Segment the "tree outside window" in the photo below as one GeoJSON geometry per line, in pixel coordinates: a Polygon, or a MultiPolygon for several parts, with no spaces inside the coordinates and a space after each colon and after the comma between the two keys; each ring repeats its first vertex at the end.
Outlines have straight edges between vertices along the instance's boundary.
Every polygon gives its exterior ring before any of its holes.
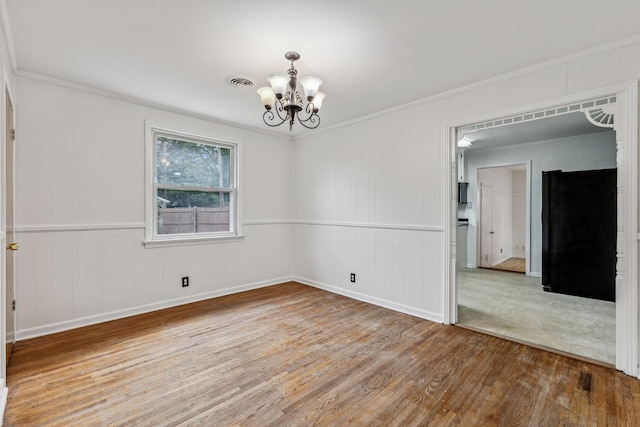
{"type": "Polygon", "coordinates": [[[152,181],[154,210],[151,240],[160,239],[227,236],[235,235],[237,221],[235,217],[237,192],[235,181],[236,144],[151,128],[154,167],[152,181]]]}

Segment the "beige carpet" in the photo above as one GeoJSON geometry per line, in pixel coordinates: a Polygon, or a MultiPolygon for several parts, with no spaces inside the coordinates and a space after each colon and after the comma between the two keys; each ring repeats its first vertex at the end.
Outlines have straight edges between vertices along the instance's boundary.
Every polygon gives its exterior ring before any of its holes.
{"type": "Polygon", "coordinates": [[[458,271],[458,323],[518,340],[552,348],[565,352],[615,365],[615,303],[554,293],[544,292],[538,278],[515,273],[484,269],[465,269],[458,271]]]}

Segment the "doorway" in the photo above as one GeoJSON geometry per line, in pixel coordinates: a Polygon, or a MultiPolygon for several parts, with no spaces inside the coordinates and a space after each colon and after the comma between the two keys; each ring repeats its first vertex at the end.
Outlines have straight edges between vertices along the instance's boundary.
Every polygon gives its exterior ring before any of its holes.
{"type": "MultiPolygon", "coordinates": [[[[493,261],[494,249],[496,245],[495,239],[494,222],[495,219],[493,213],[494,204],[493,197],[493,187],[480,181],[480,225],[479,229],[480,233],[480,247],[481,249],[479,254],[480,258],[478,262],[479,266],[485,268],[490,268],[494,265],[493,261]]],[[[495,221],[497,227],[500,221],[495,221]]]]}
{"type": "MultiPolygon", "coordinates": [[[[531,245],[525,244],[525,252],[529,251],[533,260],[533,274],[517,277],[517,273],[496,271],[496,267],[514,258],[514,249],[521,249],[522,236],[515,245],[513,236],[525,234],[522,218],[514,219],[514,212],[523,212],[522,208],[514,209],[514,187],[520,195],[524,186],[526,166],[531,165],[532,176],[528,199],[533,212],[540,212],[542,205],[544,171],[561,169],[568,170],[608,169],[616,166],[616,135],[612,129],[596,130],[585,118],[577,113],[577,119],[584,121],[584,129],[572,136],[497,146],[487,149],[482,147],[483,137],[490,145],[492,134],[479,132],[466,137],[476,137],[474,147],[466,148],[466,158],[469,169],[469,186],[474,189],[480,202],[468,210],[470,218],[470,228],[477,224],[477,233],[468,233],[468,247],[478,247],[476,268],[467,268],[458,272],[459,325],[469,327],[529,344],[542,346],[610,364],[615,362],[615,304],[607,301],[592,301],[574,296],[551,294],[542,286],[542,220],[539,215],[530,221],[531,245]],[[509,168],[518,169],[509,161],[524,161],[518,174],[509,168]],[[514,185],[514,176],[520,180],[514,185]],[[520,224],[517,231],[514,224],[520,224]]],[[[510,131],[509,141],[520,141],[519,128],[514,126],[510,131]]],[[[580,207],[582,202],[571,204],[570,211],[580,207]]],[[[543,120],[535,124],[542,127],[551,125],[543,120]]],[[[615,257],[615,246],[608,257],[615,257]]],[[[580,226],[584,228],[588,222],[581,221],[580,226]]]]}
{"type": "MultiPolygon", "coordinates": [[[[637,266],[625,261],[625,253],[634,259],[637,252],[634,239],[637,232],[637,225],[627,217],[634,217],[634,214],[623,215],[621,209],[618,213],[618,244],[616,248],[618,256],[618,270],[630,274],[616,276],[617,301],[612,310],[613,325],[611,329],[613,338],[611,347],[615,348],[614,360],[607,361],[631,375],[636,375],[637,367],[631,360],[637,360],[637,354],[629,352],[629,347],[634,348],[638,340],[636,332],[638,328],[636,316],[638,309],[636,299],[632,296],[637,295],[637,284],[634,279],[637,274],[637,266]]],[[[619,206],[625,211],[632,212],[637,202],[637,196],[634,192],[636,185],[631,178],[637,169],[637,162],[628,159],[634,159],[637,152],[637,124],[632,110],[627,102],[623,105],[609,105],[606,110],[618,113],[616,129],[601,130],[614,134],[609,147],[613,154],[608,157],[618,169],[618,195],[622,194],[619,206]],[[620,190],[625,188],[631,188],[628,192],[620,190]]],[[[504,129],[515,123],[521,124],[526,121],[551,120],[563,114],[584,118],[594,106],[609,102],[614,104],[625,96],[625,102],[637,98],[637,87],[620,85],[618,97],[611,95],[602,100],[580,101],[577,97],[567,100],[565,105],[548,106],[543,112],[518,113],[514,111],[514,116],[498,118],[488,117],[489,121],[475,124],[450,127],[449,139],[453,153],[460,137],[473,140],[473,132],[479,129],[497,127],[496,135],[500,136],[498,130],[503,133],[502,140],[511,139],[511,135],[504,135],[504,129]]],[[[464,274],[464,269],[458,270],[452,267],[457,264],[453,261],[449,270],[451,288],[445,298],[445,320],[450,323],[459,323],[459,311],[460,287],[458,283],[458,276],[464,274]]],[[[527,257],[527,268],[531,272],[525,276],[527,280],[538,280],[541,275],[540,259],[537,255],[531,264],[527,257]]],[[[466,259],[479,261],[480,241],[469,239],[468,251],[475,251],[466,259]]],[[[526,212],[532,223],[540,221],[540,208],[535,202],[526,212]]],[[[535,224],[530,227],[532,241],[527,241],[525,246],[530,252],[537,253],[533,239],[539,232],[535,224]]],[[[475,219],[473,212],[469,216],[469,230],[475,226],[480,227],[479,219],[480,213],[476,210],[475,219]]],[[[583,147],[576,147],[564,152],[570,156],[583,157],[583,147]]],[[[478,183],[469,182],[470,194],[478,194],[478,183]]],[[[540,173],[531,170],[528,182],[535,180],[540,173]]],[[[464,176],[472,176],[477,170],[477,163],[475,171],[470,167],[464,176]]],[[[550,140],[567,138],[567,135],[551,137],[550,140]]],[[[456,255],[459,251],[454,242],[452,254],[456,255]]],[[[455,204],[449,212],[455,217],[455,204]]],[[[480,204],[480,195],[475,201],[476,208],[480,204]]],[[[511,325],[508,317],[505,323],[506,328],[511,325]]],[[[495,147],[485,148],[486,152],[492,151],[495,147]]],[[[486,283],[493,283],[497,281],[490,278],[486,283]]],[[[505,156],[501,156],[499,162],[505,162],[505,156]]],[[[538,167],[537,161],[533,161],[534,168],[538,167]]],[[[518,309],[514,309],[510,315],[516,314],[518,309]]],[[[553,345],[546,345],[551,348],[558,348],[553,345]]],[[[453,236],[451,232],[447,232],[447,236],[453,236]]],[[[567,353],[576,354],[569,349],[567,353]]],[[[555,161],[555,157],[551,156],[551,161],[555,161]]],[[[451,190],[455,191],[455,186],[451,186],[451,190]]],[[[527,299],[523,294],[520,299],[527,299]]],[[[517,150],[523,149],[519,145],[517,150]]]]}
{"type": "Polygon", "coordinates": [[[528,228],[526,227],[527,196],[526,180],[527,164],[522,164],[515,165],[479,168],[477,180],[479,184],[480,200],[478,236],[480,250],[478,254],[479,258],[477,263],[480,267],[522,273],[527,273],[526,254],[528,250],[526,246],[528,228]]]}

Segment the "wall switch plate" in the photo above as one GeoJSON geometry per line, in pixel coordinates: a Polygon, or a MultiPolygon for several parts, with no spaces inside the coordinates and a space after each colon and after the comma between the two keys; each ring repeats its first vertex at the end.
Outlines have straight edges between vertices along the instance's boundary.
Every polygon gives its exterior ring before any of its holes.
{"type": "Polygon", "coordinates": [[[189,277],[187,276],[183,277],[182,278],[182,287],[188,287],[189,285],[189,277]]]}

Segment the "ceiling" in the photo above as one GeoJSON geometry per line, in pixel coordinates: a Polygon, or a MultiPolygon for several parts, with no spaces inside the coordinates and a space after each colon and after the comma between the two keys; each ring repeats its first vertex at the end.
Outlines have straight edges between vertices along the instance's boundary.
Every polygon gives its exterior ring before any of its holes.
{"type": "MultiPolygon", "coordinates": [[[[287,1],[241,0],[229,1],[197,0],[0,0],[6,4],[19,75],[35,74],[97,88],[248,127],[268,129],[262,122],[263,108],[254,89],[266,84],[266,75],[284,72],[289,65],[283,54],[293,49],[302,55],[296,66],[301,76],[315,74],[325,80],[321,89],[328,94],[321,112],[322,126],[331,126],[580,51],[639,35],[640,0],[609,0],[606,5],[596,0],[482,0],[360,0],[287,1]],[[244,74],[257,80],[256,87],[229,87],[224,80],[228,75],[244,74]]],[[[312,132],[297,126],[292,135],[312,132]]],[[[288,126],[276,131],[288,134],[288,126]]]]}

